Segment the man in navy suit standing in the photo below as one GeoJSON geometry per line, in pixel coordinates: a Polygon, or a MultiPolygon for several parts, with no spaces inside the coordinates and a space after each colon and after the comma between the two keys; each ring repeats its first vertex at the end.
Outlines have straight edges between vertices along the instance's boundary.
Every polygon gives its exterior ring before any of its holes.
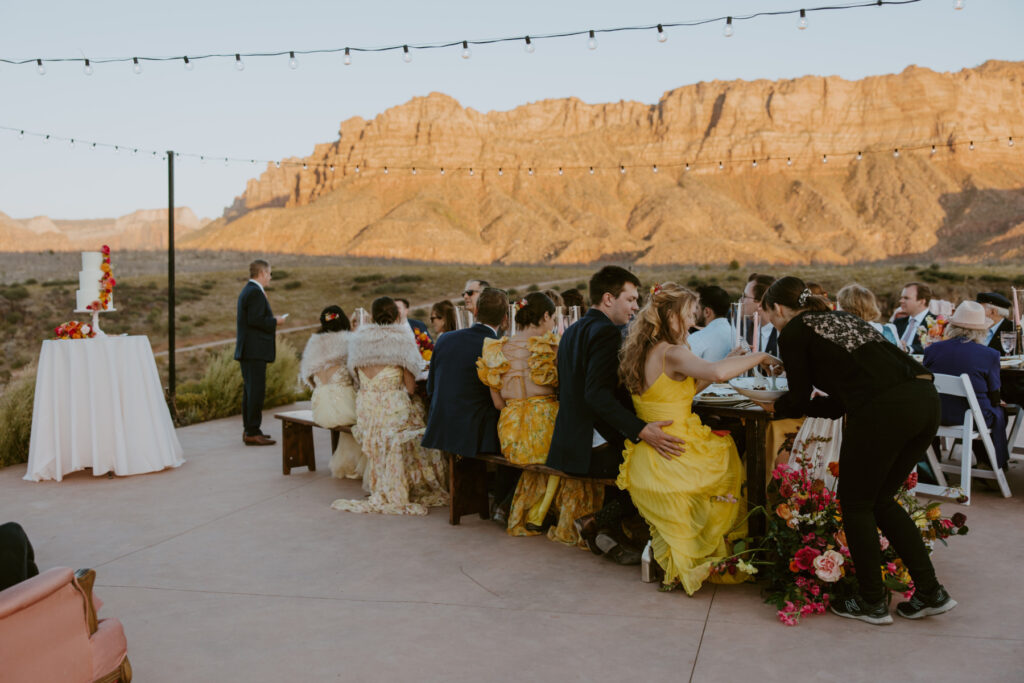
{"type": "Polygon", "coordinates": [[[285,316],[273,316],[265,291],[271,280],[271,266],[266,260],[256,259],[250,265],[250,279],[242,289],[237,304],[235,359],[239,361],[243,380],[243,392],[242,411],[244,429],[243,442],[247,445],[274,445],[275,441],[260,431],[266,382],[266,365],[275,359],[275,337],[277,325],[284,321],[285,316]]]}

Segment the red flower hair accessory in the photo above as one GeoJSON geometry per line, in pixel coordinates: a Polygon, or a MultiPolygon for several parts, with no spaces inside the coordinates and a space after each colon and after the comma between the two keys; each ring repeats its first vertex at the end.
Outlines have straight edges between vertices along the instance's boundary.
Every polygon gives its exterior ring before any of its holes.
{"type": "Polygon", "coordinates": [[[662,290],[660,283],[656,283],[655,285],[651,286],[650,291],[650,293],[652,296],[657,294],[661,292],[662,290]]]}
{"type": "Polygon", "coordinates": [[[327,322],[335,320],[339,318],[339,314],[332,312],[331,313],[327,313],[324,317],[327,322]]]}
{"type": "Polygon", "coordinates": [[[512,304],[517,312],[528,305],[527,298],[522,298],[512,304]]]}

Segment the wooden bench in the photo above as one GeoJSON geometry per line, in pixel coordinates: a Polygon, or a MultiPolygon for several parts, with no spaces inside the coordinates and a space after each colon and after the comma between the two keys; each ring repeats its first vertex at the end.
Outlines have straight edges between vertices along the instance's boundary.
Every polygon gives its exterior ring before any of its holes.
{"type": "Polygon", "coordinates": [[[274,414],[275,418],[282,421],[282,469],[284,475],[289,475],[292,467],[307,467],[309,471],[315,471],[316,467],[313,440],[313,426],[331,431],[331,439],[332,453],[336,450],[340,432],[351,433],[351,428],[346,426],[342,427],[327,428],[320,425],[313,420],[312,410],[300,410],[274,414]]]}
{"type": "Polygon", "coordinates": [[[576,479],[609,486],[615,486],[615,479],[594,478],[581,475],[571,475],[540,464],[531,464],[523,465],[512,463],[500,455],[480,454],[472,458],[466,458],[446,451],[449,467],[449,524],[458,525],[462,516],[477,513],[483,519],[489,519],[490,513],[487,489],[487,464],[516,468],[521,470],[557,476],[568,479],[576,479]]]}

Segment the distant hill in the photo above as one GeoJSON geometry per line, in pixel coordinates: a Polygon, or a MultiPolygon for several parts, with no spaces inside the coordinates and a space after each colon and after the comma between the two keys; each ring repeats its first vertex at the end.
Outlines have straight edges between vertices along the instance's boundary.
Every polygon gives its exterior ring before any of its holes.
{"type": "MultiPolygon", "coordinates": [[[[45,216],[39,216],[27,219],[14,219],[0,212],[0,251],[24,252],[51,249],[55,251],[95,250],[104,243],[115,249],[158,249],[167,247],[167,223],[168,213],[166,209],[138,210],[119,218],[71,220],[51,219],[45,216]]],[[[175,208],[175,234],[176,240],[202,228],[210,219],[198,219],[189,207],[175,208]]]]}
{"type": "Polygon", "coordinates": [[[390,109],[369,121],[357,117],[341,123],[338,140],[317,145],[306,169],[270,165],[216,221],[181,240],[184,247],[403,258],[453,262],[580,263],[609,258],[647,263],[714,262],[844,263],[916,254],[963,261],[1024,258],[1024,63],[991,62],[952,74],[911,67],[901,73],[849,81],[836,77],[699,83],[669,91],[654,105],[632,102],[588,104],[573,98],[534,102],[509,111],[480,113],[436,92],[390,109]],[[822,164],[823,153],[865,151],[864,159],[833,156],[822,164]],[[970,149],[953,143],[994,139],[970,149]],[[894,140],[905,146],[898,159],[892,155],[894,140]],[[312,165],[335,164],[334,173],[312,165]],[[1019,145],[1006,144],[1016,134],[1019,145]]]}

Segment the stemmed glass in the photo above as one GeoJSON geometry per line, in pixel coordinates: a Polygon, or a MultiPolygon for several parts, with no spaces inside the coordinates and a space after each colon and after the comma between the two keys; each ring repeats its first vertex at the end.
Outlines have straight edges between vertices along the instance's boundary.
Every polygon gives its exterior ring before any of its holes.
{"type": "Polygon", "coordinates": [[[1009,355],[1015,350],[1016,340],[1016,333],[1012,331],[1004,331],[1000,333],[1000,342],[1005,354],[1009,355]]]}

